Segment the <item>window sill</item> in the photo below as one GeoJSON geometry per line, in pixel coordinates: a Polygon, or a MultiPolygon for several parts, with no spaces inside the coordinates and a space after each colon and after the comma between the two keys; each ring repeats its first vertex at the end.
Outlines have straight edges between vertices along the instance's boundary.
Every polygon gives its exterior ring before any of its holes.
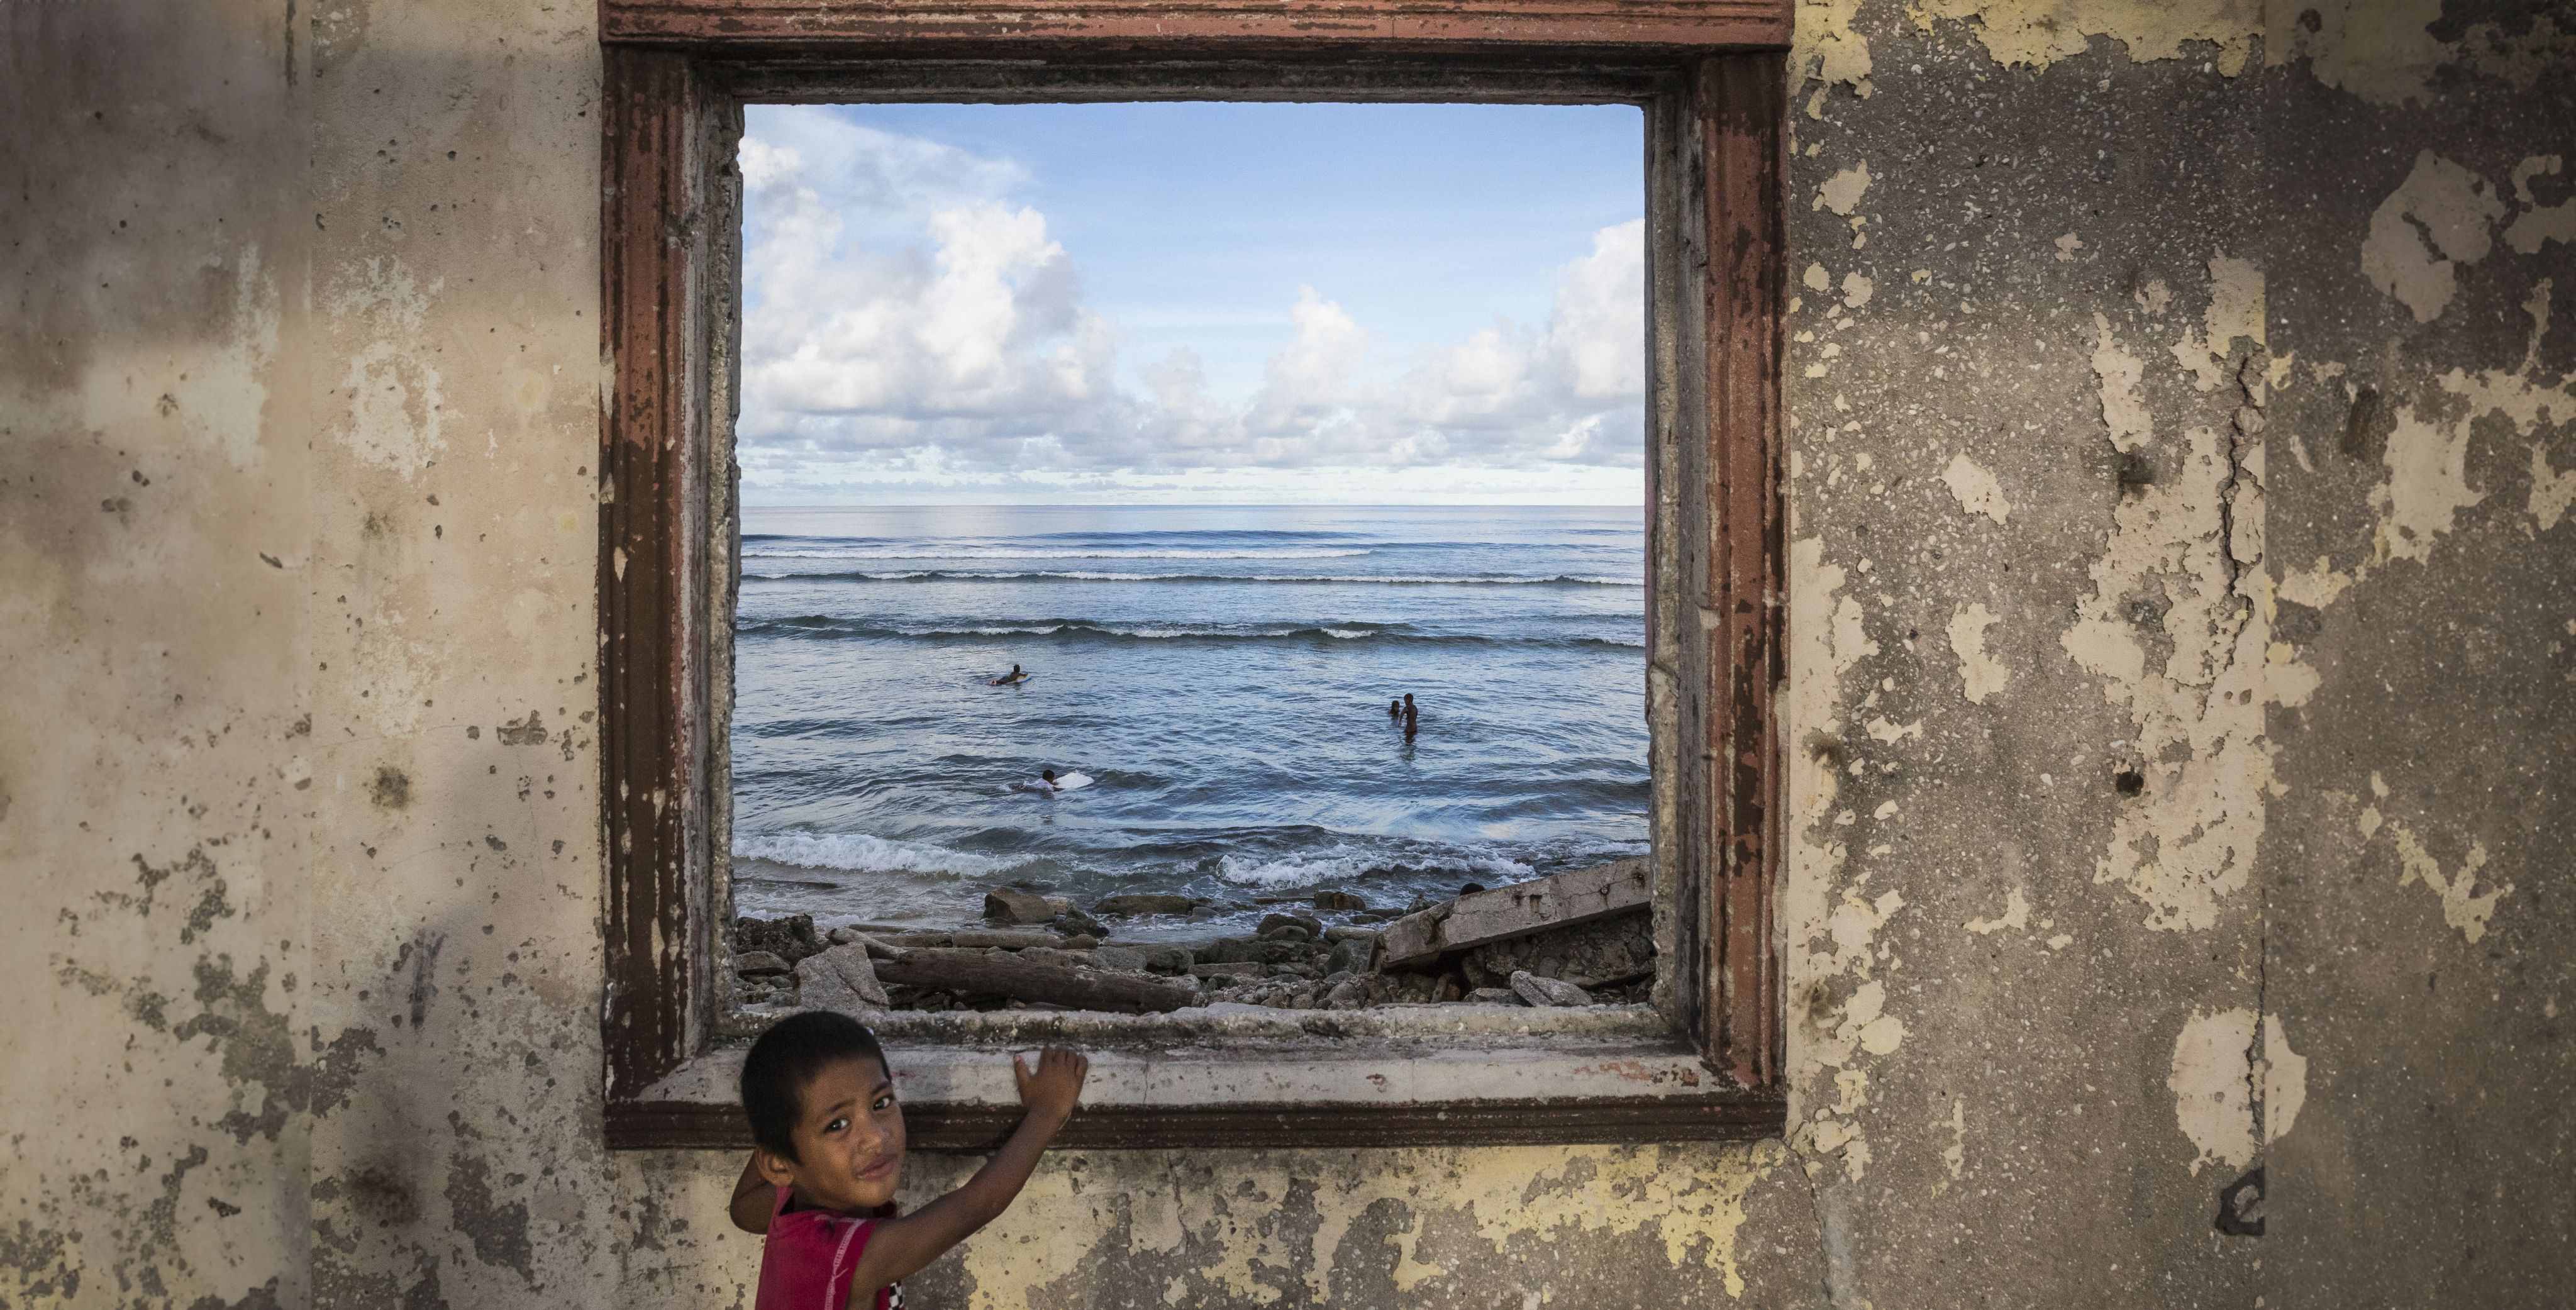
{"type": "MultiPolygon", "coordinates": [[[[1160,1016],[1014,1011],[876,1016],[915,1149],[987,1150],[1014,1127],[1020,1114],[1007,1053],[1050,1041],[1074,1042],[1092,1058],[1083,1105],[1057,1140],[1066,1147],[1122,1149],[1578,1144],[1755,1139],[1784,1131],[1786,1103],[1777,1092],[1749,1090],[1711,1072],[1648,1006],[1554,1010],[1475,1005],[1399,1006],[1350,1012],[1293,1011],[1226,1005],[1160,1016]]],[[[747,1149],[751,1141],[735,1100],[740,1048],[702,1055],[630,1100],[611,1099],[605,1120],[612,1149],[747,1149]]]]}

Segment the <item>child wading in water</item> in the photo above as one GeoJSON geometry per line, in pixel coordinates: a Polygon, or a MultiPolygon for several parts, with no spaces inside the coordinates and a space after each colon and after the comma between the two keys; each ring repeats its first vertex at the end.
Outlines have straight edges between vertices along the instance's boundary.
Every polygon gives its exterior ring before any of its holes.
{"type": "Polygon", "coordinates": [[[906,1148],[904,1121],[881,1050],[871,1031],[846,1015],[815,1011],[788,1016],[763,1034],[746,1058],[741,1078],[742,1101],[757,1144],[729,1207],[735,1226],[765,1236],[755,1310],[898,1310],[903,1304],[899,1280],[918,1271],[1006,1210],[1079,1099],[1088,1059],[1066,1047],[1045,1047],[1034,1072],[1015,1054],[1014,1066],[1025,1115],[1015,1132],[966,1184],[898,1218],[894,1202],[906,1148]]]}

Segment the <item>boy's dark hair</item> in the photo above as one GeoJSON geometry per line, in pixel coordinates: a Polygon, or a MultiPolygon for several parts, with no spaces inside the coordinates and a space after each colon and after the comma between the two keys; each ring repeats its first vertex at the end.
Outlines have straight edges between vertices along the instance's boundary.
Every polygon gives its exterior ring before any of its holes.
{"type": "Polygon", "coordinates": [[[784,1018],[761,1035],[746,1057],[739,1081],[741,1101],[757,1145],[792,1162],[797,1160],[791,1131],[802,1112],[801,1095],[824,1068],[841,1060],[864,1057],[887,1069],[880,1045],[871,1030],[846,1014],[809,1010],[784,1018]]]}

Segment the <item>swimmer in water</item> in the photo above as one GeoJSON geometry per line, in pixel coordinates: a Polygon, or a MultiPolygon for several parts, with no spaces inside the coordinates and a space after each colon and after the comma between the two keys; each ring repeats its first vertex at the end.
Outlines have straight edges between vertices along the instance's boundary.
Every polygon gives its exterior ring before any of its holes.
{"type": "Polygon", "coordinates": [[[1386,712],[1391,720],[1400,721],[1403,716],[1403,709],[1401,700],[1391,699],[1386,712]]]}
{"type": "Polygon", "coordinates": [[[1408,739],[1418,734],[1419,710],[1411,693],[1405,693],[1402,700],[1404,734],[1408,739]]]}
{"type": "Polygon", "coordinates": [[[1025,674],[1020,665],[1014,664],[1010,672],[1006,675],[989,681],[988,686],[1000,686],[1015,685],[1026,680],[1029,675],[1025,674]]]}

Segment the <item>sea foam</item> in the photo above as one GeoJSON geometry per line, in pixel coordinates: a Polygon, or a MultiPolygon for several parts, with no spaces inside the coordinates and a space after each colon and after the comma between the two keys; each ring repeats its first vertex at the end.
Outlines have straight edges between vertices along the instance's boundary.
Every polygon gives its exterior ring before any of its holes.
{"type": "Polygon", "coordinates": [[[1002,873],[1021,863],[925,844],[883,838],[859,833],[784,833],[737,835],[733,851],[737,859],[755,859],[803,868],[861,873],[898,872],[980,878],[1002,873]]]}

